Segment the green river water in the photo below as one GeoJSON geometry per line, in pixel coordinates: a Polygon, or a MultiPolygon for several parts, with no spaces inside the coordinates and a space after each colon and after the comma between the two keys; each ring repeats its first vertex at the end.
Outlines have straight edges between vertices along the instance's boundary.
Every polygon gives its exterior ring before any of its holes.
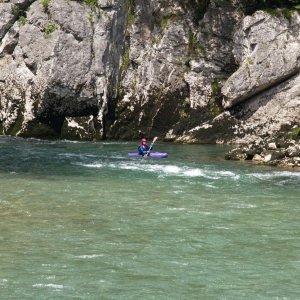
{"type": "Polygon", "coordinates": [[[145,159],[128,157],[127,152],[136,150],[137,144],[116,142],[80,143],[65,141],[43,141],[0,137],[0,299],[300,299],[300,172],[255,166],[251,163],[224,161],[224,153],[229,149],[219,146],[156,144],[154,150],[169,153],[168,159],[145,159]]]}

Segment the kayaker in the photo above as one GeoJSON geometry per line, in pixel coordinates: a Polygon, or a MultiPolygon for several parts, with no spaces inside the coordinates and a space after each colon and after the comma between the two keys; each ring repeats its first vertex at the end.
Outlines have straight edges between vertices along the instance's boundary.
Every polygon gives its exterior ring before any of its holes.
{"type": "Polygon", "coordinates": [[[138,149],[139,155],[146,156],[144,155],[149,155],[150,151],[150,146],[147,145],[147,140],[146,138],[142,138],[140,145],[139,144],[138,149]]]}

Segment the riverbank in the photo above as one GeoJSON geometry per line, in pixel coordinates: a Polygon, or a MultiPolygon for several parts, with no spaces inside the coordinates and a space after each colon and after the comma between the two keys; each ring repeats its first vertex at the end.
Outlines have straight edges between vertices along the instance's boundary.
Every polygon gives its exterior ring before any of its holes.
{"type": "Polygon", "coordinates": [[[281,135],[279,131],[276,136],[269,137],[262,139],[258,137],[255,141],[252,141],[233,149],[225,155],[225,159],[230,160],[248,160],[252,161],[257,164],[261,164],[270,166],[274,166],[300,169],[300,131],[297,126],[293,131],[287,132],[281,135]]]}

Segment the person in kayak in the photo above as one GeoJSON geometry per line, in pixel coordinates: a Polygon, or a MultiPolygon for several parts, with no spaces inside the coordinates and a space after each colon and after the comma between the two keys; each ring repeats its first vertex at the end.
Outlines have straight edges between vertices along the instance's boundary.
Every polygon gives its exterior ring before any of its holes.
{"type": "Polygon", "coordinates": [[[147,145],[147,140],[146,138],[142,138],[141,143],[138,147],[138,151],[139,155],[146,156],[150,154],[150,146],[147,145]]]}

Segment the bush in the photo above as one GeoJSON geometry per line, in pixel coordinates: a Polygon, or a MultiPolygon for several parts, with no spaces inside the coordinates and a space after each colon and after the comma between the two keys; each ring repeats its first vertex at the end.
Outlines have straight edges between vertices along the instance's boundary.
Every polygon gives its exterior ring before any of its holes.
{"type": "Polygon", "coordinates": [[[20,16],[18,20],[18,21],[20,24],[21,25],[25,25],[26,23],[26,17],[24,16],[20,16]]]}
{"type": "Polygon", "coordinates": [[[271,11],[275,9],[279,8],[287,10],[296,10],[300,9],[300,5],[299,0],[251,0],[247,2],[248,3],[244,6],[244,10],[246,14],[251,14],[255,12],[257,10],[264,10],[271,11]]]}
{"type": "Polygon", "coordinates": [[[55,24],[51,23],[49,23],[45,28],[45,36],[47,37],[57,29],[55,24]]]}
{"type": "Polygon", "coordinates": [[[92,8],[96,6],[98,2],[98,0],[84,0],[83,2],[87,5],[91,7],[92,8]]]}
{"type": "Polygon", "coordinates": [[[48,11],[49,5],[49,0],[41,0],[41,4],[43,7],[44,11],[48,11]]]}
{"type": "Polygon", "coordinates": [[[20,9],[18,5],[14,4],[11,5],[11,10],[14,15],[17,15],[19,13],[20,9]]]}

